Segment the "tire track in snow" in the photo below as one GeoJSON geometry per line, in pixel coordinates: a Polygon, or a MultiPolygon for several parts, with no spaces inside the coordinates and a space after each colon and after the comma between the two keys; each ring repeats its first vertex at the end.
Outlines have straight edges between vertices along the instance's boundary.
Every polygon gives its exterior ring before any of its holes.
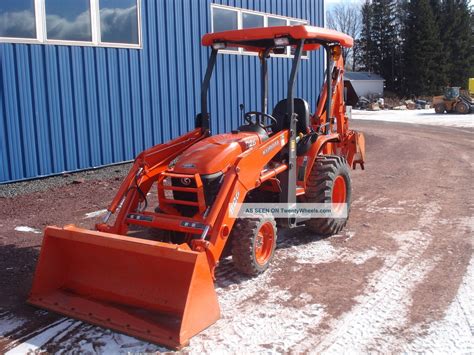
{"type": "MultiPolygon", "coordinates": [[[[414,287],[433,266],[427,261],[421,260],[421,256],[431,240],[429,229],[440,209],[435,203],[426,207],[419,220],[420,230],[412,230],[391,235],[401,246],[395,254],[383,254],[374,249],[357,252],[341,247],[335,247],[327,240],[315,240],[300,235],[296,238],[290,234],[302,232],[286,232],[279,246],[274,265],[265,273],[256,278],[247,279],[235,271],[230,260],[224,260],[217,270],[216,289],[221,307],[222,317],[218,322],[191,340],[191,344],[186,350],[192,353],[225,352],[253,352],[324,351],[328,353],[345,352],[348,348],[362,352],[369,350],[392,351],[401,345],[395,335],[406,319],[407,306],[410,302],[410,293],[414,287]],[[293,297],[282,285],[272,283],[273,276],[287,266],[285,259],[295,260],[290,267],[297,273],[300,264],[326,263],[338,260],[362,264],[373,256],[383,257],[386,265],[371,279],[363,295],[356,298],[359,303],[340,318],[330,323],[329,333],[325,333],[320,324],[328,316],[324,307],[308,294],[301,293],[301,301],[294,308],[286,302],[293,297]]],[[[38,349],[44,349],[47,344],[56,345],[66,351],[71,349],[94,353],[112,353],[161,351],[165,349],[104,329],[75,322],[60,330],[38,349]],[[64,335],[72,330],[77,330],[66,340],[64,335]]]]}
{"type": "Polygon", "coordinates": [[[72,325],[75,321],[71,319],[63,318],[47,326],[40,329],[18,341],[10,344],[9,349],[5,354],[6,355],[24,354],[39,351],[45,344],[58,335],[58,333],[62,333],[72,325]]]}
{"type": "MultiPolygon", "coordinates": [[[[402,352],[423,352],[427,349],[432,352],[439,353],[457,353],[470,354],[474,353],[474,286],[473,282],[474,278],[474,260],[472,257],[467,272],[460,287],[457,295],[452,303],[449,307],[443,320],[432,323],[423,336],[419,336],[409,343],[402,346],[402,352]]],[[[421,328],[418,332],[422,333],[421,328]]]]}
{"type": "Polygon", "coordinates": [[[329,240],[317,240],[312,235],[305,236],[299,231],[284,231],[273,265],[265,273],[255,278],[248,279],[242,276],[234,269],[230,260],[225,260],[216,271],[217,281],[216,288],[221,308],[221,319],[207,330],[191,339],[190,349],[191,353],[220,353],[225,352],[236,353],[243,350],[250,353],[273,352],[285,352],[297,350],[297,344],[316,343],[315,337],[322,331],[313,332],[326,316],[325,307],[310,295],[305,293],[299,295],[300,299],[295,300],[294,295],[284,289],[286,285],[272,282],[275,274],[288,267],[286,260],[292,260],[291,268],[295,273],[299,272],[299,264],[329,263],[337,260],[357,264],[361,264],[377,254],[373,249],[355,253],[345,248],[332,246],[329,240]],[[289,305],[290,298],[296,306],[289,305]]]}
{"type": "Polygon", "coordinates": [[[307,332],[310,327],[320,322],[325,314],[322,306],[307,299],[308,295],[302,295],[306,302],[304,307],[292,307],[279,305],[293,297],[290,293],[271,283],[273,272],[278,272],[278,268],[274,267],[258,277],[251,279],[246,279],[233,271],[225,271],[234,274],[230,278],[238,281],[238,283],[216,288],[221,308],[221,319],[215,324],[202,333],[191,339],[190,349],[191,353],[238,352],[244,349],[253,353],[273,351],[284,352],[289,351],[293,345],[303,340],[308,336],[307,332]]]}
{"type": "MultiPolygon", "coordinates": [[[[357,299],[359,303],[353,309],[331,324],[332,331],[323,336],[316,348],[315,352],[336,353],[344,352],[349,346],[353,351],[360,352],[373,351],[388,352],[393,351],[398,345],[397,331],[406,321],[411,292],[416,284],[421,281],[434,265],[422,258],[423,253],[427,248],[432,237],[429,231],[440,209],[437,204],[433,203],[426,206],[419,219],[420,230],[413,230],[402,233],[395,233],[391,236],[399,243],[400,249],[393,255],[387,255],[385,265],[370,282],[365,294],[357,299]]],[[[303,345],[301,350],[307,350],[303,345]]]]}
{"type": "Polygon", "coordinates": [[[8,335],[24,325],[27,321],[27,320],[20,318],[19,318],[12,314],[8,312],[3,312],[1,313],[0,314],[0,338],[8,335]]]}

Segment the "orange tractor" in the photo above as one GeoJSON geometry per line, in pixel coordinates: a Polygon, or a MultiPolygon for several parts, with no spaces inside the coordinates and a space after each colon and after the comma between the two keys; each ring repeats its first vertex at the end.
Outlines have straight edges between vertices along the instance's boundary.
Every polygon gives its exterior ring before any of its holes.
{"type": "MultiPolygon", "coordinates": [[[[344,63],[341,55],[342,47],[352,47],[352,38],[336,31],[308,26],[285,26],[229,31],[204,35],[201,43],[212,48],[201,91],[201,113],[197,114],[195,130],[169,142],[152,147],[139,155],[110,205],[104,221],[93,231],[71,226],[46,228],[37,268],[28,303],[170,347],[179,348],[187,344],[190,338],[218,320],[220,312],[214,285],[214,271],[222,257],[229,253],[236,268],[247,275],[257,275],[268,267],[273,257],[277,239],[276,220],[270,215],[254,218],[238,218],[232,214],[239,204],[248,201],[285,203],[292,206],[296,203],[351,203],[350,167],[364,166],[364,135],[350,129],[343,94],[344,63]],[[208,107],[208,89],[219,50],[228,47],[241,47],[257,53],[261,64],[262,97],[260,111],[246,112],[246,123],[230,133],[211,135],[208,107]],[[307,101],[294,97],[294,89],[303,51],[315,50],[321,47],[325,48],[327,61],[326,78],[315,113],[311,115],[307,101]],[[283,53],[289,45],[295,50],[286,97],[276,105],[271,114],[267,113],[267,95],[268,87],[267,62],[273,53],[283,53]],[[157,190],[158,206],[147,206],[149,192],[154,185],[157,190]],[[140,235],[130,226],[139,226],[144,233],[148,229],[154,237],[140,235]]],[[[305,225],[319,235],[329,235],[340,232],[348,218],[296,218],[291,216],[277,220],[279,225],[289,228],[305,225]]]]}

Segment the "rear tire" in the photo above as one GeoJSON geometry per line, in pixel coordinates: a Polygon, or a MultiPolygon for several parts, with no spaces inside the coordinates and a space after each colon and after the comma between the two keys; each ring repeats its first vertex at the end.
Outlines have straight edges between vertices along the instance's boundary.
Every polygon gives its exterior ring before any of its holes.
{"type": "Polygon", "coordinates": [[[436,113],[439,114],[444,114],[444,113],[446,109],[445,105],[443,104],[436,104],[434,107],[436,113]]]}
{"type": "Polygon", "coordinates": [[[351,181],[349,169],[346,158],[338,156],[328,155],[324,156],[318,156],[308,177],[305,203],[347,203],[347,218],[315,218],[311,219],[306,223],[310,230],[319,235],[328,236],[335,234],[341,231],[348,222],[351,199],[351,181]]]}
{"type": "Polygon", "coordinates": [[[455,107],[455,111],[460,114],[465,114],[469,113],[470,109],[469,105],[466,103],[462,101],[461,101],[457,103],[455,107]]]}
{"type": "Polygon", "coordinates": [[[230,236],[232,243],[232,259],[235,266],[241,273],[252,276],[255,276],[263,272],[267,269],[273,258],[276,245],[277,233],[276,224],[274,218],[265,216],[260,218],[250,218],[238,219],[235,223],[230,236]]]}

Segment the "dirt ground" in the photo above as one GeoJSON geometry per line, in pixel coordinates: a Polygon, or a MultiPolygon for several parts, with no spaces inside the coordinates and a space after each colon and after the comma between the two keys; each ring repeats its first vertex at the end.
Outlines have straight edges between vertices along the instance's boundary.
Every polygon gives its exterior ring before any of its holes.
{"type": "MultiPolygon", "coordinates": [[[[367,162],[365,171],[353,171],[353,203],[348,227],[338,236],[322,239],[303,228],[279,232],[276,257],[270,270],[255,279],[242,278],[233,268],[231,260],[223,260],[217,271],[216,288],[221,306],[222,319],[192,340],[187,352],[311,352],[340,353],[349,351],[474,353],[474,303],[472,249],[474,217],[472,184],[474,161],[473,129],[370,121],[354,121],[353,127],[366,133],[367,162]]],[[[25,305],[42,239],[41,230],[47,225],[73,224],[90,228],[98,219],[85,214],[105,209],[119,185],[118,177],[96,179],[92,176],[80,183],[73,183],[7,198],[0,198],[0,352],[21,353],[29,351],[105,353],[162,351],[166,349],[120,334],[25,305]],[[30,227],[28,231],[17,231],[18,227],[30,227]]]]}

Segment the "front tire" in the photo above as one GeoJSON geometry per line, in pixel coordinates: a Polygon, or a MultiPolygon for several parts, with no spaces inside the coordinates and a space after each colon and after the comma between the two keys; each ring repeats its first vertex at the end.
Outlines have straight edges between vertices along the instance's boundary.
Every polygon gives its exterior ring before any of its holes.
{"type": "Polygon", "coordinates": [[[445,105],[443,104],[436,104],[434,107],[436,113],[439,114],[444,114],[444,113],[446,109],[445,105]]]}
{"type": "Polygon", "coordinates": [[[273,258],[276,245],[277,233],[276,223],[273,217],[263,217],[259,218],[248,218],[238,219],[235,223],[231,233],[232,249],[232,259],[235,266],[241,273],[252,276],[255,276],[263,272],[267,269],[273,258]]]}
{"type": "Polygon", "coordinates": [[[307,181],[306,203],[322,203],[326,204],[337,203],[347,203],[347,218],[315,218],[311,219],[306,223],[310,230],[319,235],[328,236],[338,233],[344,228],[348,220],[351,200],[351,181],[349,169],[346,159],[343,157],[331,155],[318,156],[313,166],[307,181]]]}

